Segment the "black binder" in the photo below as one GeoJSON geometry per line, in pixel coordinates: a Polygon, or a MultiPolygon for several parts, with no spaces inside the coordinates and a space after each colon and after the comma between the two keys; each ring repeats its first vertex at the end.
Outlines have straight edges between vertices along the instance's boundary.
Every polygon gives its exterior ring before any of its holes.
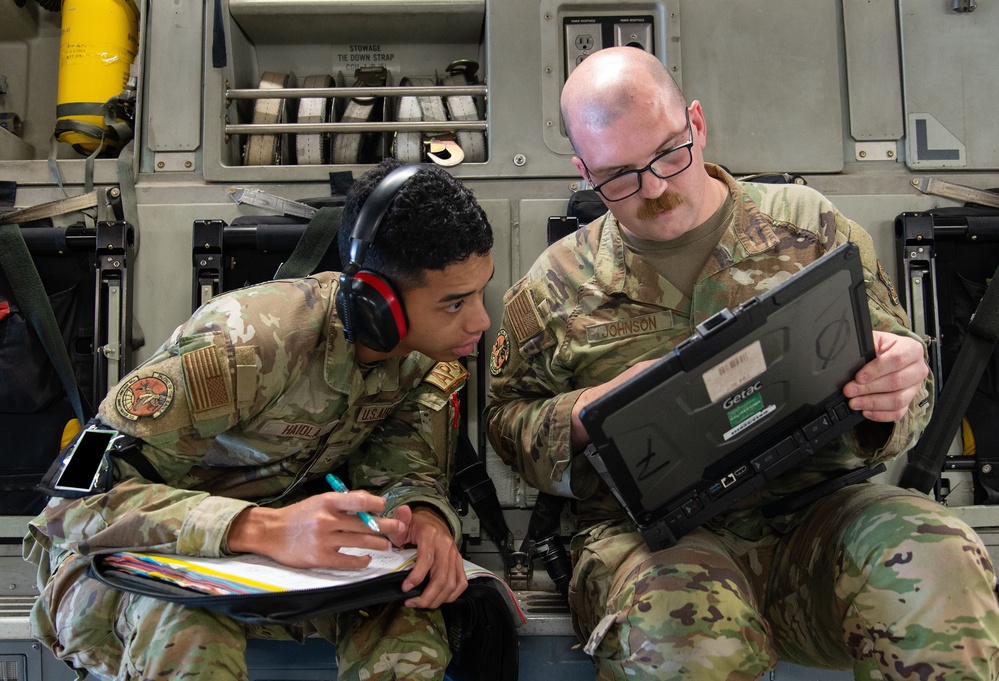
{"type": "Polygon", "coordinates": [[[284,624],[306,620],[320,615],[351,610],[367,606],[372,606],[418,595],[423,591],[423,585],[406,592],[401,592],[401,586],[410,570],[395,572],[359,582],[333,587],[254,594],[213,595],[201,593],[156,579],[132,574],[122,571],[107,563],[103,556],[97,556],[91,562],[87,572],[89,576],[119,590],[193,607],[201,607],[221,612],[239,621],[262,624],[284,624]]]}

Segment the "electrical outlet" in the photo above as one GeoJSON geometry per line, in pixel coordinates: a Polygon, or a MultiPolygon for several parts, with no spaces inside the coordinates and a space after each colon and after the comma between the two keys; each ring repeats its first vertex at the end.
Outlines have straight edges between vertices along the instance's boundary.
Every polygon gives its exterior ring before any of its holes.
{"type": "Polygon", "coordinates": [[[565,20],[565,58],[566,77],[588,56],[594,52],[603,48],[602,26],[594,19],[570,19],[565,20]]]}
{"type": "Polygon", "coordinates": [[[653,28],[651,22],[633,22],[624,23],[614,23],[614,40],[615,46],[629,46],[638,48],[648,52],[652,52],[653,28]]]}

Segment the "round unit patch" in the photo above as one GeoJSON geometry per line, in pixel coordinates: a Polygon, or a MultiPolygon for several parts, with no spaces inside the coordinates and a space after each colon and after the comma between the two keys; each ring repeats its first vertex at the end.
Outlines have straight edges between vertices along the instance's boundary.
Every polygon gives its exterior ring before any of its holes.
{"type": "Polygon", "coordinates": [[[498,376],[509,357],[510,349],[508,334],[506,330],[501,328],[498,333],[497,337],[491,352],[490,363],[490,371],[492,375],[498,376]]]}
{"type": "Polygon", "coordinates": [[[152,372],[150,376],[135,376],[121,386],[116,396],[115,402],[117,412],[124,418],[135,421],[142,417],[158,418],[162,415],[173,401],[174,393],[174,386],[172,380],[167,376],[158,372],[152,372]]]}

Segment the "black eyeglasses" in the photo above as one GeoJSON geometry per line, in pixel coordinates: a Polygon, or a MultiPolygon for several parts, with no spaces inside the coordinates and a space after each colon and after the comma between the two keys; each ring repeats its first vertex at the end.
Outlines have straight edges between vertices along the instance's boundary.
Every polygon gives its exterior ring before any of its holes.
{"type": "MultiPolygon", "coordinates": [[[[642,186],[642,175],[649,170],[658,178],[665,179],[675,176],[687,169],[692,164],[692,153],[693,139],[689,116],[689,111],[686,111],[686,125],[688,130],[689,138],[685,143],[669,149],[658,155],[645,167],[620,173],[591,187],[605,199],[612,202],[623,200],[639,192],[642,186]]],[[[583,160],[579,157],[588,174],[591,173],[583,160]]]]}

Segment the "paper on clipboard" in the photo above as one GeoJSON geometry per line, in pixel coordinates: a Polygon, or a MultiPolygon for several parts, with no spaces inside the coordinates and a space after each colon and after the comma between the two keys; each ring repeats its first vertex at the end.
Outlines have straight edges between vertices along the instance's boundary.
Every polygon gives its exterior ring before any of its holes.
{"type": "MultiPolygon", "coordinates": [[[[372,559],[364,569],[294,568],[282,565],[266,557],[248,554],[223,558],[206,558],[135,552],[121,552],[96,556],[87,574],[115,588],[186,605],[205,607],[223,612],[237,620],[261,623],[281,623],[302,620],[325,613],[343,611],[413,596],[422,590],[418,587],[404,593],[400,589],[404,576],[415,565],[416,549],[393,549],[386,551],[371,551],[353,548],[340,550],[355,555],[370,555],[372,559]]],[[[463,566],[472,591],[474,587],[499,592],[517,627],[527,620],[509,586],[493,572],[466,560],[463,566]]]]}
{"type": "Polygon", "coordinates": [[[207,558],[148,553],[124,552],[105,557],[106,562],[121,570],[170,582],[195,590],[215,594],[261,593],[292,591],[340,586],[355,583],[410,568],[415,560],[416,549],[393,549],[382,552],[344,547],[341,552],[356,555],[371,555],[371,560],[367,567],[356,569],[315,568],[296,568],[282,565],[267,557],[249,554],[223,558],[207,558]]]}

